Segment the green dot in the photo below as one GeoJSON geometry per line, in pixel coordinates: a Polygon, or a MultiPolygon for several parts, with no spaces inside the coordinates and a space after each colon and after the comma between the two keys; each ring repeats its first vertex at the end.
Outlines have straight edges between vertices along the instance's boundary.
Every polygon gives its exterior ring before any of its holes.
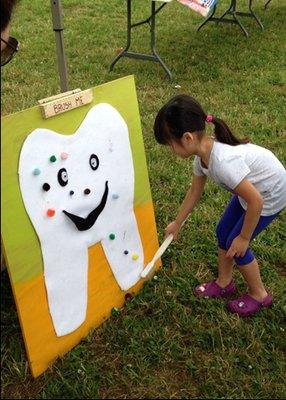
{"type": "Polygon", "coordinates": [[[115,234],[111,233],[109,236],[110,240],[114,240],[115,238],[115,234]]]}
{"type": "Polygon", "coordinates": [[[112,316],[116,316],[120,313],[119,312],[118,308],[114,307],[113,307],[111,311],[111,314],[112,316]]]}
{"type": "Polygon", "coordinates": [[[51,163],[52,162],[55,162],[56,160],[56,156],[54,155],[53,154],[50,158],[51,163]]]}

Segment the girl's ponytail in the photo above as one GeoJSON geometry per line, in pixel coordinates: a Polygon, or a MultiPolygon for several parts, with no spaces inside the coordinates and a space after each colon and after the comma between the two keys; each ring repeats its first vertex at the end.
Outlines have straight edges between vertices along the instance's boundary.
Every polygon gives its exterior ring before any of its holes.
{"type": "Polygon", "coordinates": [[[224,121],[211,115],[206,115],[200,104],[192,97],[187,95],[182,94],[172,98],[161,108],[156,117],[154,125],[154,132],[157,142],[161,144],[168,145],[171,140],[180,140],[185,132],[197,132],[199,137],[205,130],[205,123],[213,123],[215,127],[214,132],[216,138],[219,142],[234,146],[249,143],[249,138],[240,139],[235,136],[224,121]]]}
{"type": "Polygon", "coordinates": [[[247,138],[240,139],[235,136],[232,132],[228,126],[223,120],[216,117],[207,115],[206,118],[206,122],[211,122],[213,123],[215,127],[214,132],[216,138],[219,142],[234,146],[242,144],[245,144],[249,142],[249,139],[247,138]]]}

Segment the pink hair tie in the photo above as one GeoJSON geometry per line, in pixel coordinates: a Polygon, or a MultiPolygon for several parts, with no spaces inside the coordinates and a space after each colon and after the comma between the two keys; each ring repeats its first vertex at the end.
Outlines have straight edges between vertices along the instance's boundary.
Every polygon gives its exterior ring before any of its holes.
{"type": "Polygon", "coordinates": [[[207,115],[205,120],[208,124],[209,123],[213,122],[213,118],[215,118],[211,115],[207,115]]]}

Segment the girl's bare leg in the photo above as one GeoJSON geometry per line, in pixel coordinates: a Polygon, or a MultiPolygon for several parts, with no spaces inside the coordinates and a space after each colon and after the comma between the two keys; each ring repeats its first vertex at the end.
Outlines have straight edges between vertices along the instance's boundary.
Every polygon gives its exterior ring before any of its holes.
{"type": "Polygon", "coordinates": [[[234,262],[233,259],[226,258],[226,255],[227,251],[219,248],[218,253],[218,277],[216,281],[216,282],[219,286],[223,288],[225,287],[231,282],[232,278],[234,262]]]}
{"type": "Polygon", "coordinates": [[[253,261],[248,264],[240,266],[239,265],[239,270],[246,282],[248,286],[248,292],[250,296],[251,296],[258,301],[263,301],[263,300],[267,295],[267,293],[261,279],[260,272],[260,270],[256,259],[253,260],[253,261]]]}

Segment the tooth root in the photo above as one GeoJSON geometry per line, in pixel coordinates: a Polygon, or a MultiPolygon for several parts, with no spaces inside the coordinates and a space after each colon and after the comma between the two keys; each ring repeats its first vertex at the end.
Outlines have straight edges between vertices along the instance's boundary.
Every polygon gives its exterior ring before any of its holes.
{"type": "Polygon", "coordinates": [[[57,243],[46,240],[42,246],[42,250],[44,262],[44,272],[49,308],[55,330],[57,336],[61,336],[69,334],[79,327],[84,321],[86,317],[87,303],[87,275],[88,255],[87,248],[75,242],[73,243],[69,240],[68,246],[64,243],[57,243]],[[56,247],[59,251],[55,251],[56,247]]]}
{"type": "Polygon", "coordinates": [[[116,238],[112,241],[108,236],[101,241],[107,259],[117,282],[121,289],[125,291],[127,290],[137,283],[140,278],[140,275],[143,269],[144,259],[143,250],[136,219],[133,210],[127,215],[125,215],[124,220],[116,232],[116,238]],[[132,257],[134,253],[138,256],[135,261],[132,257]],[[128,254],[124,253],[128,247],[128,254]],[[124,233],[126,231],[124,240],[124,233]]]}

